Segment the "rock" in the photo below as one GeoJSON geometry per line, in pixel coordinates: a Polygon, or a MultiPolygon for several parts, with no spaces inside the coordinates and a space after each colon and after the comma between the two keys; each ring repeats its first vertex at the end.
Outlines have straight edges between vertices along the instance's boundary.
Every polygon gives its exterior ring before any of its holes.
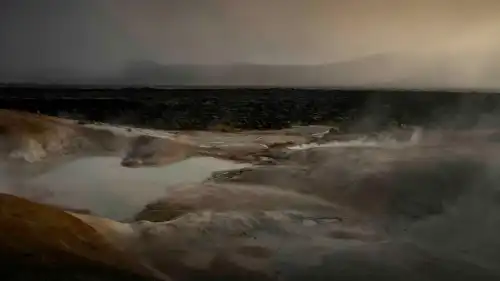
{"type": "MultiPolygon", "coordinates": [[[[234,143],[234,136],[229,136],[222,134],[218,135],[222,144],[214,144],[209,146],[200,144],[201,140],[192,140],[188,134],[184,134],[172,139],[154,137],[142,135],[136,138],[130,143],[128,151],[120,164],[123,166],[133,168],[171,165],[191,157],[210,157],[244,163],[259,164],[275,164],[282,154],[278,153],[289,143],[271,143],[269,147],[261,142],[266,141],[257,138],[252,142],[234,143]]],[[[205,142],[210,142],[206,139],[205,142]]]]}
{"type": "Polygon", "coordinates": [[[193,145],[175,140],[144,135],[142,135],[135,138],[131,141],[127,152],[121,163],[122,166],[132,168],[141,167],[170,165],[184,160],[195,155],[196,149],[193,145]]]}
{"type": "Polygon", "coordinates": [[[155,223],[147,222],[136,222],[131,224],[139,237],[135,249],[157,269],[177,280],[193,281],[198,280],[280,280],[285,281],[306,280],[387,280],[391,281],[414,280],[426,280],[439,281],[446,277],[456,280],[469,280],[475,276],[480,276],[489,281],[499,277],[499,272],[487,268],[461,257],[444,255],[421,249],[418,245],[386,235],[365,225],[350,225],[340,221],[316,216],[308,212],[283,211],[235,211],[219,212],[205,211],[186,214],[172,221],[155,223]]]}
{"type": "Polygon", "coordinates": [[[317,139],[317,143],[340,142],[345,142],[361,140],[367,141],[382,142],[386,142],[390,141],[395,142],[402,142],[400,143],[416,141],[420,139],[422,134],[422,128],[414,128],[402,129],[398,128],[381,131],[365,133],[347,133],[343,134],[339,132],[337,128],[332,128],[326,133],[317,139]]]}
{"type": "Polygon", "coordinates": [[[276,186],[292,190],[295,190],[304,184],[306,184],[307,176],[310,170],[310,168],[298,166],[276,165],[274,166],[267,166],[247,167],[239,169],[219,171],[212,173],[211,177],[206,181],[209,182],[223,183],[225,182],[247,184],[260,184],[272,186],[276,186]]]}
{"type": "MultiPolygon", "coordinates": [[[[484,171],[491,171],[491,163],[485,160],[492,151],[483,151],[479,148],[470,148],[454,150],[439,146],[427,147],[386,148],[382,147],[331,148],[323,147],[294,152],[290,156],[290,165],[279,165],[272,167],[254,167],[214,173],[210,180],[216,182],[230,182],[242,184],[257,184],[267,186],[275,186],[283,189],[316,196],[342,206],[346,206],[369,216],[383,218],[397,216],[403,218],[418,219],[443,212],[445,205],[451,203],[467,190],[472,188],[479,178],[484,178],[484,171]]],[[[486,178],[491,185],[494,180],[486,178]]]]}
{"type": "Polygon", "coordinates": [[[307,212],[285,211],[230,211],[224,212],[203,211],[186,214],[169,222],[137,222],[132,225],[140,237],[136,247],[138,251],[157,269],[177,280],[193,281],[202,280],[290,280],[284,277],[299,268],[307,272],[307,269],[321,264],[322,257],[346,247],[360,247],[369,243],[377,243],[384,240],[384,236],[377,234],[373,230],[346,226],[340,221],[334,219],[330,220],[307,212]],[[336,237],[334,233],[342,230],[349,234],[342,238],[336,237]]]}
{"type": "Polygon", "coordinates": [[[136,220],[159,221],[167,221],[188,213],[206,210],[218,211],[257,210],[278,210],[287,209],[322,212],[341,216],[341,210],[333,204],[316,197],[270,187],[254,185],[228,184],[207,183],[187,184],[181,184],[168,188],[167,195],[163,198],[149,204],[140,212],[135,217],[136,220]]]}

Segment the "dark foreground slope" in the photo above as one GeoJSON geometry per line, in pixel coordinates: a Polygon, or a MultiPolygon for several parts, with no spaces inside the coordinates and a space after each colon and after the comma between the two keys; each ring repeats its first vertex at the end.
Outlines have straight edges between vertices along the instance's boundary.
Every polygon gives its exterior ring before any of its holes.
{"type": "Polygon", "coordinates": [[[2,280],[116,280],[154,280],[147,269],[117,250],[91,227],[74,217],[55,208],[35,203],[16,197],[0,193],[0,258],[2,262],[2,280]]]}
{"type": "Polygon", "coordinates": [[[266,89],[193,89],[160,89],[142,88],[104,89],[45,87],[17,87],[0,87],[0,108],[17,109],[95,121],[109,122],[166,129],[193,129],[222,128],[262,129],[281,128],[299,124],[329,124],[356,130],[379,129],[386,126],[399,124],[428,126],[437,124],[450,127],[472,127],[478,125],[497,126],[499,118],[491,118],[499,116],[500,95],[483,93],[467,93],[428,91],[424,92],[414,91],[297,89],[274,88],[266,89]]]}

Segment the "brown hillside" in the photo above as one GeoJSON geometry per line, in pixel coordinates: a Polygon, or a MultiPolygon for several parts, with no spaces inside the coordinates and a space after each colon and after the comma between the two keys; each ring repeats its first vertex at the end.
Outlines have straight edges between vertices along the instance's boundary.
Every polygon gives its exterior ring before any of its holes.
{"type": "Polygon", "coordinates": [[[99,130],[90,129],[60,118],[31,113],[0,109],[0,144],[1,152],[9,156],[9,159],[13,158],[20,159],[30,162],[36,162],[52,156],[73,155],[79,153],[87,153],[96,152],[100,154],[119,151],[126,142],[125,138],[117,136],[111,132],[99,130]]]}
{"type": "MultiPolygon", "coordinates": [[[[56,208],[36,203],[10,195],[0,194],[0,259],[10,265],[6,268],[14,269],[25,268],[29,270],[48,272],[53,272],[73,270],[81,272],[116,274],[122,277],[137,275],[148,275],[149,273],[141,266],[113,247],[91,227],[75,217],[56,208]]],[[[13,273],[9,274],[24,274],[22,273],[13,273]]]]}

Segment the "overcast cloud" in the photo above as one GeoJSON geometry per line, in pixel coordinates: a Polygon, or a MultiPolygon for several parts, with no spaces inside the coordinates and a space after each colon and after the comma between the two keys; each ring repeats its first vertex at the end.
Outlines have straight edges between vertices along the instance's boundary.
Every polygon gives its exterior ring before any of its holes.
{"type": "Polygon", "coordinates": [[[491,72],[500,61],[500,1],[492,0],[277,0],[19,0],[3,0],[0,4],[0,73],[4,76],[14,73],[34,73],[48,69],[64,72],[68,70],[95,76],[112,75],[132,61],[148,60],[163,64],[176,63],[215,64],[241,62],[269,64],[320,64],[351,60],[373,54],[394,54],[395,58],[405,57],[400,63],[411,77],[413,72],[433,66],[437,63],[451,65],[460,81],[466,80],[468,84],[492,83],[491,72]]]}

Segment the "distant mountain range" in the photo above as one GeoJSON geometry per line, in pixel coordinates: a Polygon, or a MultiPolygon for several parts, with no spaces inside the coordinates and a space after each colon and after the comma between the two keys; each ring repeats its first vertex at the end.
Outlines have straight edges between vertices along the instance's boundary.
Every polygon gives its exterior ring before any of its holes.
{"type": "Polygon", "coordinates": [[[366,58],[350,61],[317,65],[270,65],[245,63],[225,65],[190,65],[186,64],[180,65],[162,65],[151,62],[144,62],[132,63],[125,69],[121,78],[124,84],[169,85],[225,85],[229,86],[246,85],[277,86],[361,86],[390,81],[399,75],[398,69],[388,56],[380,55],[375,55],[366,58]]]}
{"type": "Polygon", "coordinates": [[[64,70],[49,70],[17,75],[23,79],[9,79],[15,82],[24,82],[50,84],[106,85],[123,86],[236,86],[302,87],[342,87],[387,88],[435,89],[491,89],[500,88],[500,65],[492,61],[491,65],[485,66],[483,73],[476,80],[466,73],[468,66],[454,65],[454,57],[446,57],[439,59],[423,61],[411,56],[388,54],[377,54],[351,60],[317,65],[272,65],[243,63],[219,65],[175,64],[163,65],[155,62],[143,61],[129,63],[122,71],[112,76],[104,77],[94,77],[64,70]]]}
{"type": "Polygon", "coordinates": [[[62,69],[50,69],[20,73],[10,73],[0,74],[2,78],[7,77],[7,82],[53,84],[83,84],[106,85],[141,86],[248,86],[252,85],[261,86],[277,86],[281,87],[294,86],[361,86],[390,81],[400,75],[400,70],[393,61],[395,57],[386,55],[374,55],[355,60],[317,65],[272,65],[244,63],[213,65],[181,64],[173,64],[163,65],[155,62],[143,61],[129,63],[121,72],[115,75],[106,77],[94,77],[90,75],[62,69]]]}

